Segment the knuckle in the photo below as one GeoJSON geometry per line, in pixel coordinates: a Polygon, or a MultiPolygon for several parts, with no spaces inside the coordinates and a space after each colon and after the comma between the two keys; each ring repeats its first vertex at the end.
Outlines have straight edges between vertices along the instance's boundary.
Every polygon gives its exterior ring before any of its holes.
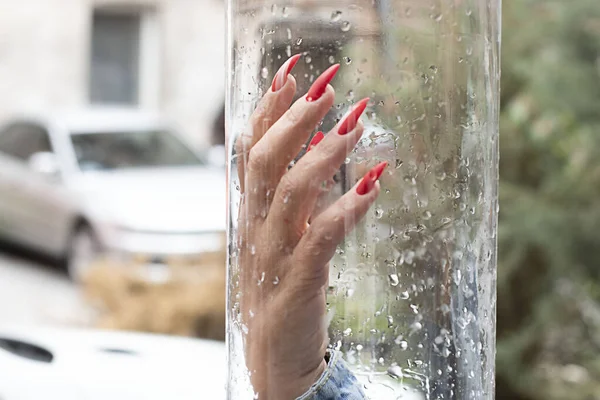
{"type": "Polygon", "coordinates": [[[286,118],[290,124],[296,126],[302,124],[303,120],[301,113],[300,113],[293,107],[286,111],[286,118]]]}
{"type": "Polygon", "coordinates": [[[282,201],[283,203],[287,203],[292,195],[296,189],[297,185],[293,178],[290,177],[290,174],[285,174],[281,179],[278,188],[277,192],[278,200],[282,201]]]}
{"type": "Polygon", "coordinates": [[[238,136],[235,141],[235,148],[236,154],[241,155],[246,153],[250,150],[251,146],[251,138],[250,136],[246,134],[241,134],[243,135],[238,136]]]}
{"type": "Polygon", "coordinates": [[[267,162],[265,153],[256,146],[249,150],[248,163],[248,168],[251,170],[263,170],[265,167],[267,162]]]}

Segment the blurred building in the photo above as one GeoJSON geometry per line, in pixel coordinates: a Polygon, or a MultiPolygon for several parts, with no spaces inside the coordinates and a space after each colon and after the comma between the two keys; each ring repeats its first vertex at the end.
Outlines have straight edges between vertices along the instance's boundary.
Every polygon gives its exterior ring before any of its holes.
{"type": "Polygon", "coordinates": [[[112,104],[141,107],[162,112],[199,145],[205,145],[210,142],[215,119],[221,110],[224,98],[224,0],[19,0],[0,0],[0,93],[0,120],[15,112],[28,111],[48,111],[77,108],[82,106],[112,104]]]}

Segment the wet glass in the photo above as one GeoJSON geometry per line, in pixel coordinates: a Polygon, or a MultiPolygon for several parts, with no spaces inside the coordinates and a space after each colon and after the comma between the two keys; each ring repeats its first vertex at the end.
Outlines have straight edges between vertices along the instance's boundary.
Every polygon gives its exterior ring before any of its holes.
{"type": "Polygon", "coordinates": [[[319,74],[336,62],[342,65],[332,84],[336,91],[336,103],[317,129],[327,132],[362,97],[371,97],[364,117],[364,136],[335,175],[334,199],[347,191],[375,164],[385,160],[391,165],[381,179],[382,192],[365,219],[346,238],[331,261],[327,305],[331,321],[329,325],[330,348],[339,350],[372,399],[493,399],[494,384],[499,82],[500,0],[464,0],[294,1],[228,0],[228,81],[229,215],[228,302],[229,400],[254,398],[244,359],[245,328],[240,303],[238,248],[237,218],[241,199],[235,143],[248,128],[247,121],[281,65],[293,54],[303,54],[293,73],[298,83],[297,97],[304,94],[319,74]]]}

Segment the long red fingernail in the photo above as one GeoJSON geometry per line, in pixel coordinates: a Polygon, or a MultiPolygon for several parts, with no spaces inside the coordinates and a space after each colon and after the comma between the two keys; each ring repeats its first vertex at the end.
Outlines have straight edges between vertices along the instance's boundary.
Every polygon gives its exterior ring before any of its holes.
{"type": "Polygon", "coordinates": [[[359,195],[364,195],[370,192],[374,188],[375,184],[382,174],[384,170],[388,164],[387,162],[381,162],[369,171],[363,178],[356,190],[359,195]]]}
{"type": "Polygon", "coordinates": [[[313,137],[307,148],[307,152],[309,151],[324,139],[324,135],[322,131],[318,131],[313,137]]]}
{"type": "Polygon", "coordinates": [[[288,59],[280,68],[276,74],[273,80],[271,89],[274,93],[279,90],[286,84],[288,76],[302,55],[298,54],[288,59]]]}
{"type": "Polygon", "coordinates": [[[340,66],[339,64],[335,64],[329,68],[318,77],[312,85],[308,92],[306,96],[306,100],[310,102],[318,100],[322,96],[326,89],[328,84],[330,83],[336,74],[340,66]]]}
{"type": "Polygon", "coordinates": [[[356,126],[360,117],[364,111],[370,98],[366,98],[359,101],[353,108],[344,118],[339,127],[338,132],[340,135],[344,135],[352,131],[356,126]]]}

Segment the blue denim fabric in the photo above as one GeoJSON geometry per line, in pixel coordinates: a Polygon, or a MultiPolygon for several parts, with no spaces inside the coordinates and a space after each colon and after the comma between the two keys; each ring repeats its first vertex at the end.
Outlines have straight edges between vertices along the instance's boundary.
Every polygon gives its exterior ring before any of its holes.
{"type": "Polygon", "coordinates": [[[340,352],[329,352],[329,360],[327,368],[317,382],[302,396],[295,400],[363,400],[367,399],[359,383],[353,374],[348,368],[342,358],[340,352]]]}

